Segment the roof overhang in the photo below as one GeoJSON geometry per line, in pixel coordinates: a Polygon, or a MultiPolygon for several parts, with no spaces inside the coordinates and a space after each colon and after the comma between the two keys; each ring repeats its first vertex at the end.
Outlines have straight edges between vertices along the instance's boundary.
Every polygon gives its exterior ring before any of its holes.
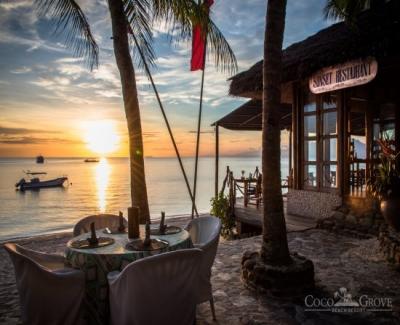
{"type": "MultiPolygon", "coordinates": [[[[212,126],[217,125],[230,130],[253,131],[262,131],[262,101],[260,100],[254,99],[249,101],[237,108],[233,111],[212,124],[212,126]]],[[[281,122],[281,129],[288,129],[291,127],[291,123],[292,105],[288,104],[281,104],[280,110],[281,122]]]]}

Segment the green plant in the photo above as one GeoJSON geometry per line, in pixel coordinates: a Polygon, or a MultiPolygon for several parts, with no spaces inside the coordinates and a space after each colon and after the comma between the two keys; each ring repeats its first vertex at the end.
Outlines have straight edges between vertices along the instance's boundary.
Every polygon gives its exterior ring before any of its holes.
{"type": "Polygon", "coordinates": [[[379,200],[387,200],[387,199],[400,197],[400,175],[396,168],[396,159],[400,153],[398,153],[393,149],[394,141],[386,137],[382,137],[378,141],[381,148],[380,159],[380,164],[376,170],[376,175],[369,180],[367,185],[369,193],[375,198],[379,200]]]}
{"type": "Polygon", "coordinates": [[[221,191],[218,196],[211,199],[211,209],[210,213],[216,217],[220,218],[222,224],[222,228],[221,233],[224,238],[231,239],[233,236],[233,229],[235,225],[235,222],[229,212],[230,211],[229,198],[221,191]]]}

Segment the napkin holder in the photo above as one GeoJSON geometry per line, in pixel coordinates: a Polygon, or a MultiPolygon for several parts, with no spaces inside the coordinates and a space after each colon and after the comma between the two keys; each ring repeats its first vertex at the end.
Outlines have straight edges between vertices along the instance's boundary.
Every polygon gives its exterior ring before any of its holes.
{"type": "Polygon", "coordinates": [[[97,237],[95,228],[95,224],[93,221],[91,224],[90,222],[90,226],[91,238],[90,236],[87,240],[89,244],[89,245],[94,246],[98,245],[99,241],[97,237]]]}

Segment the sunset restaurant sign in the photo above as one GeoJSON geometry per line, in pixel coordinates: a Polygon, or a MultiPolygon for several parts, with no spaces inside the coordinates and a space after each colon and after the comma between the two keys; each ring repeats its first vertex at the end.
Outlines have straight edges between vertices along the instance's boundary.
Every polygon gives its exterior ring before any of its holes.
{"type": "Polygon", "coordinates": [[[360,85],[365,84],[373,80],[377,76],[378,64],[374,58],[367,58],[358,60],[350,61],[343,64],[337,65],[322,69],[312,75],[309,80],[309,88],[312,93],[317,94],[360,85]]]}

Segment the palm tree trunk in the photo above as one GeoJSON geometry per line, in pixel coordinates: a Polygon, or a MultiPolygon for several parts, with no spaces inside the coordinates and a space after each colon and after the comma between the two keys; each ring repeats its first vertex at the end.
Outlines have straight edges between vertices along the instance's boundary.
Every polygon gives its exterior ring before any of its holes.
{"type": "Polygon", "coordinates": [[[279,112],[281,101],[282,48],[284,32],[285,22],[286,0],[268,0],[266,19],[264,50],[263,83],[263,111],[262,154],[263,190],[263,211],[264,215],[263,222],[263,241],[261,251],[261,256],[264,261],[269,264],[281,265],[289,264],[291,260],[288,247],[281,189],[280,152],[280,121],[279,112]]]}
{"type": "Polygon", "coordinates": [[[136,85],[135,72],[129,50],[127,22],[123,6],[122,0],[108,0],[112,24],[112,29],[114,52],[121,79],[122,91],[129,136],[130,168],[131,180],[131,196],[132,206],[136,206],[140,208],[140,218],[142,223],[150,219],[145,177],[143,143],[140,114],[137,89],[136,85]]]}

